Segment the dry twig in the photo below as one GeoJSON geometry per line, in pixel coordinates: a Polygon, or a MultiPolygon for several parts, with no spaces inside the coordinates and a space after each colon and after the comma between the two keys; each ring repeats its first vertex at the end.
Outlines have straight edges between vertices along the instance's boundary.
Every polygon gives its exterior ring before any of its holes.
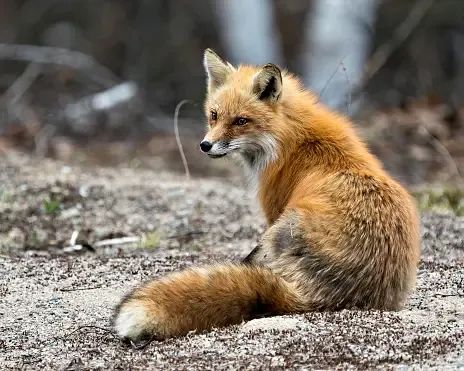
{"type": "Polygon", "coordinates": [[[349,117],[351,113],[352,93],[351,84],[347,71],[346,67],[344,63],[346,56],[341,59],[341,60],[323,87],[318,95],[319,95],[319,101],[323,98],[325,91],[328,87],[339,70],[341,68],[348,86],[348,91],[346,99],[346,108],[347,114],[349,117]]]}
{"type": "Polygon", "coordinates": [[[424,123],[422,118],[418,117],[421,125],[417,129],[428,137],[430,142],[438,153],[440,153],[445,159],[449,166],[455,174],[461,186],[464,188],[464,178],[460,171],[460,170],[456,162],[446,147],[441,141],[431,134],[424,123]]]}
{"type": "Polygon", "coordinates": [[[129,236],[127,237],[115,238],[98,241],[93,244],[94,247],[99,247],[113,245],[117,245],[135,243],[140,242],[141,238],[137,236],[129,236]]]}
{"type": "Polygon", "coordinates": [[[346,98],[346,105],[347,115],[350,116],[351,114],[352,95],[351,86],[351,82],[348,75],[346,67],[343,61],[343,59],[340,63],[343,72],[348,86],[348,92],[346,98]]]}
{"type": "Polygon", "coordinates": [[[351,94],[353,99],[357,99],[370,81],[386,63],[398,48],[409,38],[413,31],[417,28],[436,0],[418,0],[411,9],[407,16],[394,32],[390,40],[377,48],[372,54],[367,64],[364,75],[360,82],[353,90],[351,94]]]}
{"type": "Polygon", "coordinates": [[[67,336],[73,335],[74,333],[79,332],[84,329],[96,329],[101,330],[108,334],[110,334],[113,338],[117,338],[117,337],[112,330],[98,326],[94,325],[83,325],[81,326],[80,326],[74,330],[67,334],[67,336]]]}
{"type": "Polygon", "coordinates": [[[182,160],[185,171],[186,177],[188,179],[190,179],[190,173],[187,161],[182,145],[180,138],[178,126],[178,118],[180,109],[184,104],[189,103],[194,103],[190,100],[185,99],[187,100],[183,100],[177,104],[175,111],[174,118],[174,129],[175,133],[176,141],[182,160]]]}
{"type": "Polygon", "coordinates": [[[341,63],[342,62],[340,62],[335,69],[329,78],[324,86],[321,90],[318,95],[319,95],[320,99],[322,99],[324,95],[325,91],[330,84],[333,79],[337,73],[340,67],[341,63]]]}
{"type": "Polygon", "coordinates": [[[198,231],[187,231],[189,232],[173,235],[171,235],[166,238],[170,239],[173,239],[191,237],[197,235],[201,235],[206,233],[207,232],[200,230],[196,230],[198,231]]]}
{"type": "Polygon", "coordinates": [[[78,230],[74,230],[71,236],[70,241],[70,246],[72,246],[76,245],[77,240],[79,233],[79,231],[78,230]]]}
{"type": "Polygon", "coordinates": [[[100,285],[98,286],[85,287],[69,288],[60,288],[59,291],[64,292],[82,291],[97,289],[103,287],[100,285]]]}

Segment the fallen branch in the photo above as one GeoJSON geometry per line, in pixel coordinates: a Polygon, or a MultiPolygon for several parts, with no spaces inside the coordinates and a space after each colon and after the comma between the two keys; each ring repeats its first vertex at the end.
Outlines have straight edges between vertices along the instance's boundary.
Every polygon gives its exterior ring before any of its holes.
{"type": "Polygon", "coordinates": [[[25,93],[40,74],[42,70],[41,66],[35,63],[30,63],[23,72],[13,83],[5,92],[0,98],[0,102],[3,102],[7,104],[15,104],[25,93]]]}
{"type": "Polygon", "coordinates": [[[95,247],[99,247],[113,245],[120,245],[124,244],[137,243],[141,241],[141,238],[137,236],[128,236],[130,237],[125,237],[109,239],[102,240],[97,242],[92,245],[95,247]]]}
{"type": "Polygon", "coordinates": [[[10,60],[28,62],[39,64],[51,64],[65,66],[78,70],[87,72],[87,74],[93,78],[93,80],[104,86],[109,87],[117,83],[118,79],[108,68],[100,64],[92,57],[81,52],[63,48],[44,46],[40,46],[20,44],[8,44],[0,43],[0,60],[10,60]]]}
{"type": "Polygon", "coordinates": [[[67,118],[71,120],[75,120],[90,113],[99,111],[108,110],[119,104],[130,101],[137,96],[137,85],[133,82],[124,82],[106,90],[87,97],[85,97],[74,103],[70,104],[65,108],[64,113],[67,118]]]}
{"type": "Polygon", "coordinates": [[[95,249],[90,245],[86,243],[81,243],[83,244],[77,244],[63,247],[63,249],[62,251],[66,253],[73,253],[81,251],[85,249],[85,251],[90,252],[95,252],[95,249]]]}
{"type": "Polygon", "coordinates": [[[70,253],[80,251],[83,249],[84,249],[84,245],[80,244],[74,244],[76,245],[71,245],[63,247],[63,252],[70,253]]]}
{"type": "Polygon", "coordinates": [[[79,233],[79,231],[78,230],[74,230],[71,236],[70,241],[70,246],[72,246],[76,245],[77,240],[79,233]]]}

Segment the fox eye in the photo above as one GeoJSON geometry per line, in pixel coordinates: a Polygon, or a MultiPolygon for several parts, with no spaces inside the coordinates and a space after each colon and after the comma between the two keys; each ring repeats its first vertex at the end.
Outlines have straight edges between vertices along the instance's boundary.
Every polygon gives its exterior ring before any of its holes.
{"type": "Polygon", "coordinates": [[[244,125],[249,121],[246,118],[240,117],[236,119],[234,123],[235,124],[240,126],[244,125]]]}
{"type": "Polygon", "coordinates": [[[211,120],[216,121],[217,119],[217,112],[213,111],[212,110],[210,114],[211,120]]]}

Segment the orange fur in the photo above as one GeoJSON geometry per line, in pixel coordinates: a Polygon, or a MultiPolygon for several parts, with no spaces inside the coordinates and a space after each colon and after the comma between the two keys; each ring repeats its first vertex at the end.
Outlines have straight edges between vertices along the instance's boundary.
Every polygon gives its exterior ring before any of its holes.
{"type": "Polygon", "coordinates": [[[415,205],[408,193],[388,175],[357,134],[349,120],[319,104],[315,96],[303,88],[297,78],[273,65],[261,67],[245,66],[234,67],[221,59],[209,49],[205,53],[205,66],[208,73],[208,95],[204,107],[209,121],[202,149],[213,157],[235,153],[240,155],[249,171],[257,178],[258,196],[269,226],[260,245],[246,258],[246,265],[226,265],[182,272],[161,280],[152,282],[134,292],[119,306],[116,316],[116,327],[121,336],[137,339],[145,335],[164,337],[180,335],[195,329],[199,330],[236,323],[256,316],[326,309],[356,308],[399,309],[414,286],[420,247],[418,218],[415,205]]]}

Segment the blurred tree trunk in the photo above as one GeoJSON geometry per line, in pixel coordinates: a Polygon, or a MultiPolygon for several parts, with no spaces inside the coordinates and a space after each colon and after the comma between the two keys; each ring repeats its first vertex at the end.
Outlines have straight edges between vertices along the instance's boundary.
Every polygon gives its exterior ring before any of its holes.
{"type": "MultiPolygon", "coordinates": [[[[436,0],[407,40],[400,46],[377,74],[370,80],[366,90],[369,102],[381,106],[395,106],[407,104],[412,100],[426,98],[432,101],[443,101],[458,108],[464,101],[464,0],[436,0]]],[[[376,49],[388,42],[399,25],[411,11],[417,2],[416,0],[384,0],[379,7],[379,16],[376,20],[374,30],[373,49],[376,49]]]]}
{"type": "Polygon", "coordinates": [[[179,100],[187,98],[199,99],[204,91],[204,81],[205,77],[202,65],[203,50],[209,46],[213,46],[218,44],[217,28],[213,9],[209,1],[199,1],[179,0],[175,1],[163,0],[139,0],[133,25],[130,29],[130,35],[127,42],[128,48],[126,63],[126,74],[130,80],[136,81],[141,89],[146,93],[146,103],[154,110],[171,113],[179,100]]]}
{"type": "Polygon", "coordinates": [[[302,75],[302,70],[300,54],[304,51],[305,34],[304,36],[305,19],[307,14],[312,6],[313,0],[301,1],[275,0],[275,12],[276,20],[281,38],[281,43],[282,53],[284,58],[283,65],[295,74],[302,75]]]}
{"type": "Polygon", "coordinates": [[[350,109],[350,92],[357,84],[362,75],[364,65],[369,51],[372,34],[372,27],[376,17],[376,11],[379,4],[378,0],[315,0],[306,24],[306,41],[307,49],[303,55],[304,61],[304,77],[306,84],[321,95],[321,100],[333,107],[346,110],[350,109]]]}
{"type": "Polygon", "coordinates": [[[213,2],[217,9],[216,13],[219,18],[219,28],[227,51],[226,56],[234,63],[244,63],[263,64],[268,62],[281,63],[283,59],[280,47],[280,39],[275,22],[274,9],[271,0],[221,0],[213,2]]]}

